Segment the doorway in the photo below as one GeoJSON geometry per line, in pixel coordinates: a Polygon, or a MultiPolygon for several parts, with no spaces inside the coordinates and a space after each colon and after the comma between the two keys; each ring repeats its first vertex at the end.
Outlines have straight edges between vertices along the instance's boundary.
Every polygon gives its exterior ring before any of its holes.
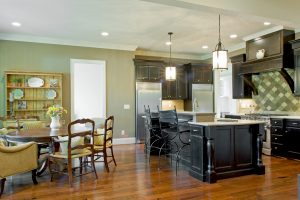
{"type": "Polygon", "coordinates": [[[105,61],[101,60],[88,60],[70,59],[71,67],[70,65],[71,79],[71,120],[73,121],[80,118],[106,118],[106,65],[105,61]]]}

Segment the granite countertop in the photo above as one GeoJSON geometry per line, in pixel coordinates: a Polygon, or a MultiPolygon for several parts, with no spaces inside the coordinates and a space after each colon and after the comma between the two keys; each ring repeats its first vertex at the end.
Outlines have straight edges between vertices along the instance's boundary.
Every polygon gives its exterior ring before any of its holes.
{"type": "Polygon", "coordinates": [[[217,113],[206,113],[200,112],[186,111],[177,111],[177,114],[188,115],[214,115],[217,113]]]}
{"type": "Polygon", "coordinates": [[[271,116],[271,118],[276,118],[279,119],[277,118],[282,119],[300,119],[300,118],[299,114],[298,116],[271,116]]]}
{"type": "Polygon", "coordinates": [[[261,120],[246,120],[228,119],[215,119],[215,121],[213,122],[187,122],[192,125],[210,126],[218,126],[235,125],[243,125],[260,124],[264,124],[265,122],[261,120]]]}

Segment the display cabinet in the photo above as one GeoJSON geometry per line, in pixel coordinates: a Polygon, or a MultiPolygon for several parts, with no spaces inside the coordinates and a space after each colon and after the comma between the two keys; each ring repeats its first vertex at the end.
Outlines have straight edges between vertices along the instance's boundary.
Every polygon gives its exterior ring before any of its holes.
{"type": "Polygon", "coordinates": [[[63,95],[62,94],[62,86],[63,74],[59,73],[28,72],[10,71],[5,71],[5,83],[6,81],[5,90],[5,96],[6,108],[7,116],[14,116],[18,118],[27,118],[30,116],[38,116],[40,120],[48,120],[46,113],[49,106],[53,105],[62,106],[63,95]]]}

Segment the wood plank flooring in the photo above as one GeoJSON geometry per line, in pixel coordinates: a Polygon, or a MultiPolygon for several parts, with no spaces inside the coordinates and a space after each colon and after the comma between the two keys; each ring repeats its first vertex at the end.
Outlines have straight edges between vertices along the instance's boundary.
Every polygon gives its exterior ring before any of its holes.
{"type": "Polygon", "coordinates": [[[228,200],[238,199],[245,200],[290,200],[297,199],[297,174],[300,173],[300,161],[290,160],[283,158],[264,156],[263,161],[266,166],[266,175],[251,175],[228,179],[220,180],[214,184],[204,183],[193,178],[189,175],[187,170],[181,167],[177,177],[175,174],[175,169],[171,167],[167,159],[163,160],[161,170],[157,170],[157,161],[156,156],[152,156],[150,164],[145,160],[145,156],[143,150],[143,145],[120,145],[114,147],[116,159],[118,166],[114,167],[112,162],[110,166],[111,172],[107,173],[102,163],[96,163],[99,179],[95,180],[92,174],[82,178],[76,178],[74,182],[74,188],[69,188],[67,177],[63,176],[54,178],[54,182],[50,182],[49,174],[38,178],[39,184],[34,186],[31,180],[30,173],[14,176],[7,180],[4,192],[1,199],[25,200],[30,199],[76,199],[119,199],[123,200],[140,199],[180,199],[184,200],[197,199],[206,200],[204,199],[215,200],[213,199],[228,200]]]}

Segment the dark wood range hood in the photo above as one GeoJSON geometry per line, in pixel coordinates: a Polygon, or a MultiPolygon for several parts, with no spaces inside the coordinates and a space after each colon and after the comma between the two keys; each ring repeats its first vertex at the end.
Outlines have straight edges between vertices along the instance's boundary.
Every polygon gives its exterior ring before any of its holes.
{"type": "Polygon", "coordinates": [[[293,40],[295,37],[294,31],[288,30],[282,30],[275,32],[246,42],[246,61],[242,63],[239,73],[239,75],[243,77],[245,81],[252,89],[254,95],[259,94],[255,86],[252,81],[251,75],[256,74],[273,71],[278,71],[283,77],[285,79],[291,90],[294,94],[294,82],[290,75],[287,73],[286,68],[294,68],[294,60],[293,51],[291,45],[288,41],[293,40]],[[257,59],[256,56],[257,50],[265,49],[265,56],[261,59],[257,59]]]}

